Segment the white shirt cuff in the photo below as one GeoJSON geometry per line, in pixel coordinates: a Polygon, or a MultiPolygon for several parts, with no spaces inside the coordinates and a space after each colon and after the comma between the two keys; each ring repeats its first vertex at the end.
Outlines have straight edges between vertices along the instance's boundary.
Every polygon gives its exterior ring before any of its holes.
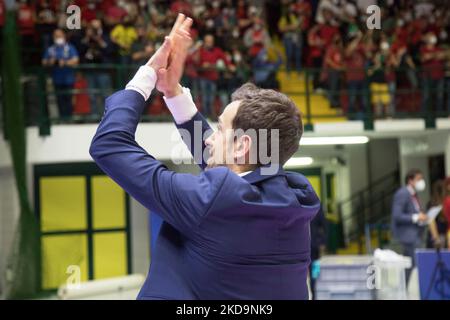
{"type": "Polygon", "coordinates": [[[414,214],[412,215],[412,219],[413,223],[417,223],[416,224],[418,223],[419,215],[417,212],[416,214],[414,214]]]}
{"type": "Polygon", "coordinates": [[[189,89],[184,87],[182,89],[183,93],[173,97],[169,98],[163,97],[166,104],[172,115],[174,119],[177,124],[181,124],[186,122],[192,119],[197,112],[198,111],[196,107],[189,89]]]}
{"type": "Polygon", "coordinates": [[[150,97],[151,93],[155,86],[157,80],[157,76],[155,70],[149,66],[145,65],[140,67],[133,78],[126,86],[125,90],[133,90],[139,92],[144,98],[146,101],[150,97]]]}

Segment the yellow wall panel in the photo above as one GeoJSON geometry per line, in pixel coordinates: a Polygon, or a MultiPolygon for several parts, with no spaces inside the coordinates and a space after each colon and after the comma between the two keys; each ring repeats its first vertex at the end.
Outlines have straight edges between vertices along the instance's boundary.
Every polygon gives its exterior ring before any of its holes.
{"type": "Polygon", "coordinates": [[[319,198],[321,197],[321,177],[319,176],[306,176],[307,180],[308,179],[312,186],[319,198]]]}
{"type": "Polygon", "coordinates": [[[86,216],[86,177],[68,176],[66,177],[42,177],[40,180],[40,195],[41,217],[41,231],[45,232],[50,231],[62,231],[86,229],[87,225],[86,216]]]}
{"type": "Polygon", "coordinates": [[[126,236],[125,232],[105,232],[94,234],[94,275],[95,279],[99,279],[120,276],[127,274],[127,257],[126,236]]]}
{"type": "Polygon", "coordinates": [[[94,176],[91,183],[92,189],[93,229],[114,228],[124,228],[126,222],[125,218],[126,214],[125,197],[125,192],[112,180],[108,177],[104,176],[94,176]]]}
{"type": "Polygon", "coordinates": [[[57,288],[61,285],[66,283],[71,275],[75,275],[74,270],[79,268],[80,281],[86,281],[88,278],[88,271],[87,262],[88,258],[87,249],[87,238],[85,234],[71,234],[69,235],[50,235],[42,236],[42,284],[44,289],[53,289],[57,288]]]}

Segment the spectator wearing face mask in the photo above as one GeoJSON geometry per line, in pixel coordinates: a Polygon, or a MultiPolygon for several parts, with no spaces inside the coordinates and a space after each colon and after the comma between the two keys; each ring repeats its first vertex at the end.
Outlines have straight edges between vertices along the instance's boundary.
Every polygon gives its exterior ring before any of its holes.
{"type": "MultiPolygon", "coordinates": [[[[90,22],[86,29],[84,36],[81,41],[80,52],[82,63],[91,64],[110,64],[115,62],[115,47],[112,43],[108,33],[104,32],[101,20],[95,19],[90,22]]],[[[87,69],[85,74],[90,92],[89,97],[91,108],[91,113],[93,117],[98,118],[102,117],[104,99],[109,95],[112,87],[111,80],[111,74],[106,70],[101,68],[93,70],[87,69]]]]}
{"type": "Polygon", "coordinates": [[[368,71],[370,82],[371,101],[375,108],[375,115],[381,117],[384,113],[389,117],[394,116],[394,102],[391,100],[395,94],[391,92],[392,88],[395,91],[396,90],[389,85],[396,80],[392,78],[393,76],[393,71],[394,61],[392,60],[393,56],[390,52],[390,46],[386,39],[383,39],[380,44],[371,61],[371,66],[368,71]]]}
{"type": "Polygon", "coordinates": [[[320,79],[321,68],[323,64],[323,58],[328,47],[332,42],[335,35],[339,33],[338,27],[333,23],[334,19],[334,16],[331,10],[323,9],[324,22],[316,25],[308,32],[308,43],[310,47],[309,58],[314,69],[313,74],[313,86],[314,90],[318,91],[322,91],[322,85],[320,79]]]}
{"type": "Polygon", "coordinates": [[[45,50],[51,45],[52,41],[52,35],[57,26],[57,20],[56,11],[53,6],[52,7],[49,0],[43,0],[37,8],[37,14],[36,27],[39,34],[41,38],[42,42],[41,44],[43,49],[45,50]]]}
{"type": "Polygon", "coordinates": [[[73,88],[75,81],[75,72],[72,67],[79,63],[78,53],[74,46],[66,41],[66,36],[64,31],[60,29],[56,29],[53,34],[54,44],[48,48],[45,52],[42,62],[43,66],[48,66],[53,68],[52,73],[52,77],[56,95],[60,118],[63,120],[68,120],[72,115],[72,93],[70,92],[73,88]]]}
{"type": "Polygon", "coordinates": [[[215,113],[214,107],[214,103],[217,91],[217,82],[219,78],[219,67],[227,65],[228,61],[223,51],[219,47],[215,46],[214,36],[208,33],[204,38],[203,46],[199,50],[199,63],[200,67],[199,76],[199,81],[202,98],[202,102],[203,112],[209,117],[213,118],[215,113]]]}
{"type": "Polygon", "coordinates": [[[406,174],[405,181],[406,185],[398,190],[393,197],[392,208],[392,218],[391,225],[393,238],[402,246],[402,254],[412,259],[412,267],[406,271],[406,278],[408,283],[412,268],[415,266],[415,250],[423,246],[421,239],[428,219],[427,215],[423,212],[423,208],[417,195],[418,192],[424,192],[426,185],[422,172],[417,169],[412,169],[406,174]]]}
{"type": "Polygon", "coordinates": [[[264,22],[258,17],[253,18],[253,26],[246,31],[244,35],[244,44],[248,49],[249,57],[254,58],[265,45],[270,42],[270,38],[268,33],[264,28],[264,22]]]}
{"type": "Polygon", "coordinates": [[[354,119],[358,100],[360,101],[363,110],[358,113],[358,118],[365,116],[369,110],[368,103],[368,85],[366,79],[365,67],[367,58],[367,54],[363,43],[362,42],[362,33],[358,31],[358,34],[351,38],[345,49],[345,56],[346,78],[347,83],[349,100],[348,105],[348,115],[349,119],[354,119]]]}
{"type": "Polygon", "coordinates": [[[342,72],[344,69],[344,56],[342,39],[339,33],[334,36],[333,42],[326,51],[324,60],[324,65],[327,76],[328,84],[328,97],[330,104],[331,108],[338,108],[340,104],[340,81],[342,72]]]}
{"type": "MultiPolygon", "coordinates": [[[[425,42],[420,51],[423,74],[422,73],[423,87],[422,112],[425,116],[425,114],[432,111],[432,106],[435,105],[437,112],[444,112],[444,83],[445,73],[444,69],[445,65],[445,52],[441,47],[437,45],[437,36],[433,33],[428,33],[425,37],[425,42]],[[433,96],[436,99],[432,99],[433,96]]],[[[450,113],[450,110],[446,111],[450,113]]]]}

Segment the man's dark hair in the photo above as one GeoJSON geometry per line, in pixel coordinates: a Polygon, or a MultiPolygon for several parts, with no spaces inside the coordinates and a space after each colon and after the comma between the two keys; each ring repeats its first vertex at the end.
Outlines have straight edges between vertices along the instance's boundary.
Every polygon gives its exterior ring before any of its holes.
{"type": "MultiPolygon", "coordinates": [[[[262,89],[251,83],[246,83],[236,90],[232,95],[232,101],[240,100],[240,104],[237,113],[233,120],[232,125],[234,130],[241,129],[245,132],[246,130],[251,129],[258,130],[263,129],[267,129],[267,156],[272,157],[271,150],[271,129],[279,129],[279,163],[282,165],[296,152],[299,146],[299,142],[303,133],[303,127],[301,113],[293,101],[284,94],[270,89],[262,89]]],[[[259,165],[261,165],[259,154],[260,145],[260,141],[257,141],[257,147],[258,155],[257,160],[259,165]]]]}
{"type": "Polygon", "coordinates": [[[422,171],[418,169],[410,169],[407,173],[405,177],[405,184],[408,184],[410,180],[411,180],[415,179],[417,175],[422,174],[422,171]]]}

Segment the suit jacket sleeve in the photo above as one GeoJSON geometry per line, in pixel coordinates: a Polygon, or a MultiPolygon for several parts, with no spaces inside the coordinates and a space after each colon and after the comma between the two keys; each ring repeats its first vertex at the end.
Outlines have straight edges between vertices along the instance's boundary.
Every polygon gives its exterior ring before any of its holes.
{"type": "Polygon", "coordinates": [[[228,172],[224,170],[213,170],[203,173],[198,176],[176,173],[167,169],[163,164],[145,151],[135,140],[135,131],[145,104],[144,97],[136,91],[130,90],[122,90],[107,98],[104,116],[91,143],[90,152],[92,157],[102,170],[122,187],[127,192],[147,208],[160,214],[165,221],[184,233],[192,233],[201,221],[202,217],[208,212],[221,188],[228,172]]]}
{"type": "Polygon", "coordinates": [[[394,221],[398,224],[410,225],[414,224],[412,218],[412,214],[408,213],[405,212],[405,209],[409,200],[408,196],[406,196],[402,192],[398,192],[394,195],[392,211],[394,221]]]}
{"type": "Polygon", "coordinates": [[[209,156],[208,152],[205,153],[206,146],[204,141],[214,132],[207,121],[200,112],[198,112],[189,89],[187,88],[182,88],[183,93],[171,98],[164,97],[164,99],[168,108],[172,114],[176,125],[183,141],[185,143],[194,159],[195,163],[199,165],[203,171],[206,167],[206,163],[209,156]]]}
{"type": "Polygon", "coordinates": [[[196,162],[203,171],[206,167],[209,154],[206,149],[205,141],[212,132],[211,128],[206,120],[200,112],[197,112],[192,119],[182,124],[178,124],[176,125],[179,131],[183,141],[186,145],[194,158],[195,164],[196,162]]]}

